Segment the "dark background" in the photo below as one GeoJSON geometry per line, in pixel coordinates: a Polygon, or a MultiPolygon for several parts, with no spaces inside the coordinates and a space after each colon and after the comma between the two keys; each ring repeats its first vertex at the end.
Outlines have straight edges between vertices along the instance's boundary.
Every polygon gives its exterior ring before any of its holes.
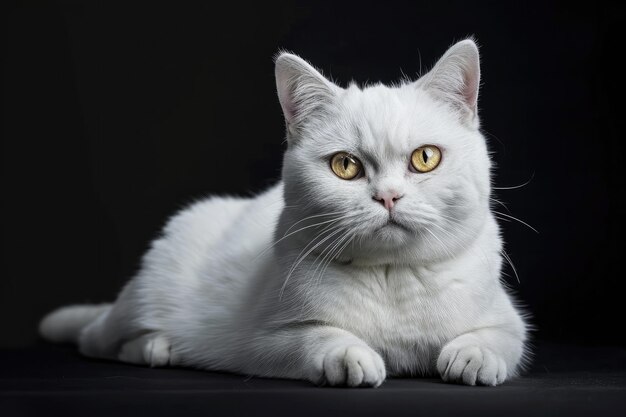
{"type": "Polygon", "coordinates": [[[509,254],[517,268],[519,284],[509,268],[507,281],[532,315],[537,338],[584,344],[623,344],[624,295],[619,290],[623,277],[621,239],[624,235],[623,134],[624,67],[616,63],[623,54],[624,8],[593,1],[579,7],[570,2],[460,2],[427,1],[338,4],[278,2],[253,6],[233,2],[184,5],[166,0],[144,3],[23,3],[4,14],[2,144],[3,256],[0,280],[0,346],[24,346],[35,342],[38,319],[51,308],[68,303],[111,300],[137,269],[140,257],[169,215],[191,201],[213,193],[249,194],[261,191],[279,177],[283,143],[283,121],[275,91],[272,56],[281,48],[297,52],[339,83],[391,82],[426,70],[455,41],[474,34],[481,46],[483,83],[479,102],[484,131],[497,164],[494,185],[508,187],[530,182],[521,188],[497,191],[497,197],[508,205],[511,214],[536,227],[538,235],[517,222],[502,223],[509,254]]]}

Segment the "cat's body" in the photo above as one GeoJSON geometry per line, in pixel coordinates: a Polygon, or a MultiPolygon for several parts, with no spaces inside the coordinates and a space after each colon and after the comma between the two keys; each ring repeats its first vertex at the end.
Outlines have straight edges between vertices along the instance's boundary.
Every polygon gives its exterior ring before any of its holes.
{"type": "Polygon", "coordinates": [[[83,354],[157,366],[178,365],[264,376],[295,378],[333,385],[377,386],[389,375],[441,375],[445,380],[494,385],[516,373],[524,351],[525,325],[499,282],[502,244],[497,224],[489,208],[490,163],[475,111],[479,74],[476,47],[470,40],[454,45],[431,72],[414,83],[401,86],[339,89],[294,55],[282,54],[277,61],[277,86],[287,122],[289,146],[284,159],[283,182],[252,199],[214,198],[194,204],[173,217],[144,258],[142,270],[128,283],[113,306],[75,306],[58,310],[44,319],[41,334],[54,341],[77,341],[83,354]],[[431,173],[407,169],[407,154],[425,144],[437,145],[442,160],[431,173]],[[346,180],[332,174],[328,158],[344,151],[362,159],[360,175],[346,180]]]}

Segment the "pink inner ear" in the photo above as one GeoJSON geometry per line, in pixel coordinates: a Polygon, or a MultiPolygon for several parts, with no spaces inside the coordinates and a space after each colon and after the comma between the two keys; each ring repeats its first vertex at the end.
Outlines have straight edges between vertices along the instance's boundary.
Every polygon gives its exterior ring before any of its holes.
{"type": "Polygon", "coordinates": [[[277,91],[280,104],[285,118],[288,123],[291,123],[294,119],[296,115],[296,104],[294,98],[294,78],[293,80],[294,75],[289,71],[289,67],[281,66],[276,68],[276,79],[277,91]]]}
{"type": "Polygon", "coordinates": [[[466,74],[466,76],[463,95],[468,106],[474,111],[475,111],[477,103],[478,83],[478,78],[475,72],[471,72],[473,73],[466,74]]]}
{"type": "Polygon", "coordinates": [[[290,92],[290,88],[284,80],[279,80],[278,90],[279,97],[279,101],[281,105],[285,119],[290,122],[294,119],[296,111],[294,101],[292,96],[290,92]]]}
{"type": "Polygon", "coordinates": [[[471,110],[475,113],[477,109],[477,101],[479,88],[480,76],[480,68],[478,59],[477,57],[475,62],[470,61],[468,64],[468,68],[465,69],[465,88],[464,97],[467,103],[471,110]]]}
{"type": "Polygon", "coordinates": [[[289,123],[294,119],[296,111],[294,100],[290,90],[291,90],[290,86],[284,81],[279,84],[279,99],[283,112],[285,118],[289,123]]]}
{"type": "Polygon", "coordinates": [[[442,99],[450,102],[456,106],[462,105],[475,115],[477,114],[477,108],[478,92],[480,80],[480,67],[478,51],[476,45],[472,42],[467,40],[458,43],[451,47],[446,53],[438,62],[428,75],[426,88],[434,88],[442,99]]]}
{"type": "Polygon", "coordinates": [[[296,115],[296,110],[295,105],[294,105],[292,100],[289,100],[288,104],[283,106],[283,112],[285,117],[288,122],[292,122],[296,115]]]}

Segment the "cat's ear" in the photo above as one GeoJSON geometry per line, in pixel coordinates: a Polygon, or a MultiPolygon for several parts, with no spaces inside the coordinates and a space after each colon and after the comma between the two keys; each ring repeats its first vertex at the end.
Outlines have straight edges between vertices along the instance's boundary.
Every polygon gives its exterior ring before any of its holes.
{"type": "Polygon", "coordinates": [[[478,118],[477,105],[480,80],[480,61],[478,48],[473,39],[467,39],[457,43],[448,49],[431,70],[417,81],[417,86],[429,92],[437,99],[447,102],[459,111],[459,115],[463,121],[469,122],[472,126],[477,127],[479,123],[478,118]]]}
{"type": "Polygon", "coordinates": [[[327,79],[306,61],[295,55],[287,53],[279,53],[275,60],[275,73],[278,97],[286,120],[288,130],[293,133],[308,117],[317,112],[324,111],[333,101],[340,88],[327,79]]]}

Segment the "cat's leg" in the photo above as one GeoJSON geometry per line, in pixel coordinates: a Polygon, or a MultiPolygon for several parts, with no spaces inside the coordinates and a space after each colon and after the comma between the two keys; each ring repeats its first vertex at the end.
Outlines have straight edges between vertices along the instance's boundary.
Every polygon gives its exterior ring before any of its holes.
{"type": "Polygon", "coordinates": [[[307,380],[319,385],[360,387],[377,387],[384,381],[386,374],[384,362],[380,355],[359,338],[347,331],[332,326],[312,324],[302,324],[297,326],[265,334],[255,339],[253,359],[248,361],[247,371],[259,375],[307,380]]]}
{"type": "Polygon", "coordinates": [[[174,364],[170,352],[170,344],[167,338],[159,332],[152,331],[148,332],[130,328],[127,324],[128,320],[122,320],[113,310],[110,314],[101,316],[85,328],[79,339],[79,350],[86,356],[109,359],[116,359],[124,362],[155,367],[165,366],[174,364]]]}
{"type": "Polygon", "coordinates": [[[149,333],[138,337],[123,344],[120,349],[117,357],[121,361],[139,365],[147,365],[153,367],[158,367],[167,366],[173,364],[170,352],[170,344],[168,340],[164,335],[157,333],[149,333]]]}
{"type": "Polygon", "coordinates": [[[124,333],[123,322],[113,319],[111,312],[118,306],[114,305],[111,310],[102,314],[82,329],[78,338],[78,347],[80,352],[84,355],[90,357],[106,359],[117,359],[116,355],[124,333]]]}
{"type": "Polygon", "coordinates": [[[513,333],[508,329],[494,327],[490,328],[483,328],[460,335],[445,345],[442,350],[437,361],[437,370],[444,381],[461,383],[469,385],[483,385],[494,386],[502,383],[509,377],[514,376],[522,358],[524,349],[523,336],[513,333]]]}
{"type": "Polygon", "coordinates": [[[116,301],[109,310],[99,316],[88,325],[83,328],[78,339],[78,346],[81,353],[86,356],[106,359],[119,360],[119,352],[123,344],[147,333],[148,330],[140,326],[140,312],[136,306],[134,294],[135,282],[131,281],[123,290],[116,301]]]}

